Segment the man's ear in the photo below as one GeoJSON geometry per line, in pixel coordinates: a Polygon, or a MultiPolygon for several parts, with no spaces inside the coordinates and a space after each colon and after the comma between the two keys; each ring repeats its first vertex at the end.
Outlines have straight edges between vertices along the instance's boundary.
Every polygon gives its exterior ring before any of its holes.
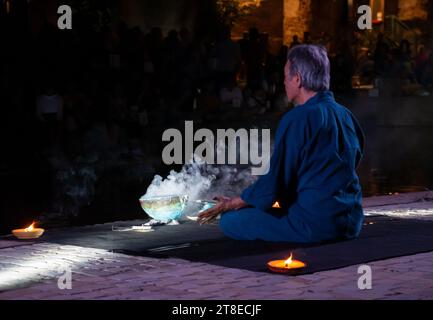
{"type": "Polygon", "coordinates": [[[296,73],[296,77],[297,77],[296,79],[298,86],[299,89],[302,88],[302,78],[300,74],[301,73],[296,73]]]}

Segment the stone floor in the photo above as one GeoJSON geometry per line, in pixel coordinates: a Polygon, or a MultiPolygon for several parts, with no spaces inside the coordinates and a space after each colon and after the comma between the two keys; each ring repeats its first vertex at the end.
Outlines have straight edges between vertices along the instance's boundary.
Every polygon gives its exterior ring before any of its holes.
{"type": "MultiPolygon", "coordinates": [[[[235,269],[177,259],[159,259],[144,257],[137,257],[114,253],[104,250],[48,243],[34,243],[0,240],[0,300],[19,299],[145,299],[153,300],[158,299],[176,300],[215,299],[245,300],[256,299],[268,300],[323,299],[433,299],[433,252],[378,261],[367,264],[371,269],[371,289],[362,290],[358,287],[361,277],[366,276],[359,269],[359,265],[297,277],[235,269]],[[69,278],[71,287],[67,288],[69,278]]],[[[394,204],[400,213],[405,204],[413,213],[419,204],[424,214],[426,209],[425,199],[431,199],[431,193],[423,193],[382,198],[366,199],[365,206],[374,212],[385,206],[388,212],[392,212],[394,204]]]]}

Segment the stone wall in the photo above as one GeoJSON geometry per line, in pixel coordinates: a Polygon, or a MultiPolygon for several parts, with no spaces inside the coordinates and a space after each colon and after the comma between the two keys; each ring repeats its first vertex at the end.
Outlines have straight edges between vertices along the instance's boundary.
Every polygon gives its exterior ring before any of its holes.
{"type": "Polygon", "coordinates": [[[248,31],[252,27],[256,27],[261,32],[269,33],[270,48],[271,52],[278,52],[283,42],[283,0],[262,0],[259,6],[251,10],[248,16],[242,18],[234,25],[232,32],[232,38],[236,40],[242,38],[244,32],[248,31]]]}
{"type": "Polygon", "coordinates": [[[347,0],[322,1],[316,0],[284,0],[284,42],[288,45],[290,44],[294,35],[298,35],[302,42],[304,33],[309,31],[313,42],[319,42],[326,45],[331,52],[336,50],[339,42],[347,37],[352,29],[350,25],[350,14],[347,0]]]}
{"type": "Polygon", "coordinates": [[[288,46],[292,41],[292,37],[297,34],[302,42],[304,32],[310,31],[309,27],[312,20],[311,11],[311,4],[312,0],[283,0],[284,6],[284,18],[283,22],[284,42],[288,46]]]}
{"type": "Polygon", "coordinates": [[[404,21],[407,20],[427,20],[428,16],[427,7],[428,0],[400,0],[399,3],[399,18],[404,21]]]}
{"type": "Polygon", "coordinates": [[[425,44],[430,43],[433,39],[433,1],[429,0],[399,0],[399,11],[398,15],[399,19],[403,21],[413,30],[417,33],[419,39],[418,44],[425,44]]]}

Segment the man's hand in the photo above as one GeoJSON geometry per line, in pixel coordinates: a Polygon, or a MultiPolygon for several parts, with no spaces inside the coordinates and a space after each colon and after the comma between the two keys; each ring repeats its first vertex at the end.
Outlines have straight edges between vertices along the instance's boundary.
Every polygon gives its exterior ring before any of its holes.
{"type": "Polygon", "coordinates": [[[218,197],[214,199],[218,201],[215,206],[199,214],[197,222],[202,225],[210,223],[216,219],[219,215],[231,210],[237,210],[247,206],[247,205],[240,197],[232,198],[222,197],[218,197]]]}

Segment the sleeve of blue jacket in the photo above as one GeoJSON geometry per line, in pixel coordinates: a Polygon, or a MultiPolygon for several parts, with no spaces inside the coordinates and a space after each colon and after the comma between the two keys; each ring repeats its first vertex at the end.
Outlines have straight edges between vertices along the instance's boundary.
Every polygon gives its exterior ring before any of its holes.
{"type": "MultiPolygon", "coordinates": [[[[290,181],[290,185],[295,184],[296,175],[301,148],[303,144],[305,134],[304,123],[301,119],[297,119],[292,115],[296,113],[292,111],[287,113],[281,121],[276,133],[274,147],[274,151],[270,161],[269,170],[267,174],[262,176],[253,184],[242,192],[241,199],[251,206],[267,212],[277,200],[281,201],[280,192],[284,190],[284,181],[290,181]]],[[[288,199],[287,194],[282,199],[288,199]]]]}

